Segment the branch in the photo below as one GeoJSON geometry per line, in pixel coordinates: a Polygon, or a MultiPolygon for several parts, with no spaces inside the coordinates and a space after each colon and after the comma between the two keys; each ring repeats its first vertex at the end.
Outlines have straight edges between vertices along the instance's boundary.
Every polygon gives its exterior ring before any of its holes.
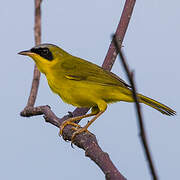
{"type": "MultiPolygon", "coordinates": [[[[32,107],[34,106],[37,95],[39,85],[40,77],[40,73],[35,64],[34,69],[32,84],[30,94],[28,99],[27,106],[24,108],[27,109],[28,107],[32,107]]],[[[41,40],[41,4],[42,0],[35,0],[35,25],[34,29],[35,39],[35,43],[36,45],[40,44],[41,40]]]]}
{"type": "MultiPolygon", "coordinates": [[[[85,150],[85,155],[87,156],[97,164],[105,174],[107,180],[126,180],[117,169],[112,162],[109,157],[107,153],[103,152],[99,146],[95,136],[92,134],[87,133],[83,133],[76,136],[74,140],[74,144],[81,148],[85,150]]],[[[49,106],[45,106],[33,107],[36,99],[38,89],[40,73],[35,66],[33,81],[30,95],[28,101],[27,105],[21,113],[20,112],[21,116],[30,117],[30,116],[43,115],[46,121],[58,127],[58,129],[62,122],[72,116],[79,116],[84,114],[88,112],[89,108],[76,108],[72,113],[72,115],[67,115],[60,119],[51,111],[49,106]]],[[[135,0],[126,0],[121,18],[118,26],[116,32],[117,38],[123,41],[132,13],[135,4],[135,0]]],[[[40,10],[41,0],[35,0],[35,34],[36,44],[40,44],[41,26],[41,12],[40,10]]],[[[115,60],[117,56],[117,51],[112,41],[108,51],[104,62],[102,66],[105,69],[110,71],[115,60]]],[[[63,138],[70,141],[74,131],[70,128],[73,126],[69,125],[64,128],[63,133],[63,138]]]]}
{"type": "MultiPolygon", "coordinates": [[[[126,0],[122,14],[116,31],[115,34],[119,41],[120,45],[122,45],[123,40],[125,36],[130,19],[132,15],[133,9],[135,5],[136,0],[126,0]]],[[[105,69],[110,71],[114,63],[118,53],[113,40],[112,40],[110,45],[106,56],[102,66],[105,69]]]]}
{"type": "Polygon", "coordinates": [[[115,46],[117,50],[118,53],[119,51],[119,55],[126,73],[127,76],[129,80],[132,90],[132,92],[136,108],[137,112],[138,119],[139,131],[140,131],[141,143],[142,143],[145,155],[148,161],[149,169],[151,173],[152,178],[155,180],[158,180],[157,175],[152,159],[151,154],[149,149],[146,135],[145,130],[145,129],[142,116],[141,107],[139,103],[139,101],[137,95],[136,87],[134,81],[134,77],[133,72],[130,71],[126,60],[122,51],[121,50],[121,42],[118,41],[120,40],[116,38],[116,35],[114,35],[113,40],[115,44],[115,46]]]}
{"type": "MultiPolygon", "coordinates": [[[[120,173],[114,165],[111,160],[109,156],[106,152],[103,152],[99,145],[95,136],[95,135],[88,133],[84,132],[86,133],[82,133],[75,137],[74,144],[85,151],[85,155],[88,157],[98,165],[104,173],[107,180],[125,180],[125,179],[120,173]]],[[[33,115],[44,115],[44,117],[45,121],[50,123],[54,125],[59,128],[59,127],[62,123],[64,121],[69,118],[69,115],[65,116],[61,119],[56,116],[51,110],[49,106],[41,106],[37,107],[30,107],[25,111],[22,112],[21,115],[22,116],[28,117],[33,115]]],[[[71,140],[74,130],[71,129],[72,125],[71,127],[70,125],[63,129],[63,136],[64,140],[66,140],[71,141],[71,140]]]]}

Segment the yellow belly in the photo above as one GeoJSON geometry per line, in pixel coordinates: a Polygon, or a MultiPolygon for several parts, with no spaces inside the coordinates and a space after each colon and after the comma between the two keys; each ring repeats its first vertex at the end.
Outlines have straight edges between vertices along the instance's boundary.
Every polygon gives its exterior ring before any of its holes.
{"type": "Polygon", "coordinates": [[[98,84],[92,82],[82,81],[69,80],[61,77],[61,81],[59,80],[54,79],[50,78],[51,79],[46,78],[48,79],[48,83],[52,91],[60,96],[63,101],[74,106],[79,107],[91,107],[96,106],[99,100],[103,100],[107,103],[111,103],[119,101],[132,101],[132,97],[127,94],[126,95],[126,90],[129,93],[126,88],[119,87],[117,86],[113,86],[98,84]]]}
{"type": "Polygon", "coordinates": [[[95,98],[91,95],[93,94],[92,92],[88,93],[89,89],[86,84],[84,87],[83,83],[77,83],[76,81],[68,80],[66,80],[65,84],[63,79],[61,82],[56,82],[54,79],[53,81],[49,80],[48,79],[48,83],[52,91],[60,96],[63,101],[74,106],[79,107],[91,107],[96,105],[96,103],[95,98]]]}

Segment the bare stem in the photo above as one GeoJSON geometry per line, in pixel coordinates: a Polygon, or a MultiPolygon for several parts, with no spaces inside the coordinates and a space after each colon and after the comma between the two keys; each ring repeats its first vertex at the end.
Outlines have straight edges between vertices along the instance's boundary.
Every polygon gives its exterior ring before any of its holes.
{"type": "Polygon", "coordinates": [[[122,62],[123,68],[124,66],[125,71],[130,83],[132,89],[133,97],[134,99],[137,112],[138,121],[139,131],[140,131],[141,143],[142,143],[145,155],[148,161],[149,169],[151,173],[153,179],[155,180],[159,179],[157,177],[157,175],[152,159],[148,144],[146,134],[144,125],[142,116],[141,107],[139,103],[139,101],[137,95],[136,86],[134,80],[133,72],[131,72],[128,66],[127,62],[123,53],[121,49],[121,42],[119,42],[119,38],[118,40],[114,34],[113,40],[116,48],[119,53],[120,58],[122,62]]]}
{"type": "MultiPolygon", "coordinates": [[[[136,0],[126,0],[122,14],[116,31],[115,33],[116,37],[119,41],[122,46],[123,39],[124,41],[125,34],[127,30],[132,14],[135,4],[136,0]]],[[[106,56],[102,66],[105,69],[110,71],[114,63],[117,56],[117,50],[115,46],[114,41],[112,40],[110,45],[106,56]]]]}
{"type": "MultiPolygon", "coordinates": [[[[34,106],[37,95],[39,85],[40,77],[40,73],[35,64],[34,69],[32,84],[31,89],[27,104],[26,108],[28,107],[32,107],[34,106]]],[[[40,44],[41,40],[41,4],[42,0],[35,0],[35,24],[34,29],[35,43],[36,45],[40,44]]]]}

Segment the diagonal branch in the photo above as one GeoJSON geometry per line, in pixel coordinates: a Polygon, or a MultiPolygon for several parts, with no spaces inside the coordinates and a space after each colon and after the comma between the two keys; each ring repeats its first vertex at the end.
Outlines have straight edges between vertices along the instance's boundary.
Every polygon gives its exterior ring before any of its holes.
{"type": "MultiPolygon", "coordinates": [[[[76,136],[74,140],[74,144],[85,151],[85,155],[88,157],[98,165],[104,173],[107,180],[125,180],[125,179],[114,165],[111,160],[109,156],[106,152],[103,152],[99,145],[95,136],[95,135],[88,133],[82,133],[77,136],[76,136]]],[[[63,117],[64,118],[58,118],[51,110],[49,106],[40,106],[38,107],[30,107],[26,110],[26,114],[22,113],[21,112],[21,116],[25,116],[25,117],[37,115],[44,115],[45,120],[50,123],[59,128],[59,127],[62,123],[64,121],[70,117],[68,115],[63,117]]],[[[64,140],[72,141],[71,140],[71,138],[73,134],[74,130],[71,129],[72,125],[71,127],[70,125],[63,129],[63,136],[64,140]]]]}
{"type": "MultiPolygon", "coordinates": [[[[98,143],[95,136],[92,134],[87,133],[83,133],[76,136],[74,140],[74,144],[81,148],[85,150],[85,155],[95,162],[101,169],[105,173],[106,179],[111,180],[126,180],[117,169],[112,162],[107,153],[103,152],[98,143]]],[[[20,114],[22,116],[27,117],[39,115],[44,115],[45,120],[50,123],[58,127],[62,124],[61,123],[70,117],[70,115],[67,115],[60,119],[52,112],[49,106],[45,106],[33,107],[36,99],[38,88],[40,74],[35,66],[33,81],[30,95],[28,101],[27,105],[24,110],[20,114]]],[[[122,43],[130,20],[135,3],[135,0],[126,0],[121,18],[118,26],[116,32],[117,37],[121,40],[121,44],[122,43]]],[[[36,44],[40,44],[41,28],[41,11],[40,7],[41,3],[41,0],[35,0],[35,38],[36,44]]],[[[103,68],[110,71],[115,60],[117,56],[117,51],[112,41],[103,64],[103,68]]],[[[63,138],[70,141],[74,131],[70,128],[73,126],[69,125],[64,128],[63,133],[63,138]]],[[[76,108],[72,113],[73,117],[85,114],[90,109],[86,108],[76,108]]]]}
{"type": "MultiPolygon", "coordinates": [[[[136,0],[126,0],[122,14],[116,31],[115,34],[119,41],[119,42],[121,46],[124,39],[125,35],[127,28],[129,24],[135,4],[136,0]]],[[[105,69],[110,71],[114,63],[118,53],[113,40],[112,40],[110,45],[106,56],[102,66],[105,69]]]]}
{"type": "Polygon", "coordinates": [[[125,71],[130,83],[132,90],[133,97],[135,102],[136,110],[137,110],[138,122],[140,134],[141,140],[144,150],[145,155],[148,161],[149,169],[151,173],[153,179],[155,180],[159,179],[157,177],[157,173],[154,166],[151,155],[148,145],[147,139],[145,131],[145,129],[142,116],[141,107],[139,103],[139,101],[137,96],[136,85],[135,87],[133,72],[130,71],[126,60],[125,59],[123,52],[121,50],[121,41],[119,44],[119,38],[118,40],[114,34],[113,40],[115,44],[115,46],[122,62],[123,68],[124,66],[125,71]]]}

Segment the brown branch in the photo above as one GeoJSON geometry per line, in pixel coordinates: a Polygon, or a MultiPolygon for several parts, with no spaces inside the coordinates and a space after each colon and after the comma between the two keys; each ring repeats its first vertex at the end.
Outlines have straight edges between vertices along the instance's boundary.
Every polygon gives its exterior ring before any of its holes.
{"type": "MultiPolygon", "coordinates": [[[[34,106],[37,95],[39,85],[40,77],[40,73],[35,64],[34,69],[32,84],[30,94],[28,100],[27,105],[25,109],[29,108],[27,107],[32,107],[34,106]]],[[[35,43],[36,45],[40,44],[41,40],[41,4],[42,0],[35,0],[35,25],[34,29],[35,39],[35,43]]]]}
{"type": "MultiPolygon", "coordinates": [[[[112,162],[109,157],[107,153],[103,152],[99,146],[95,136],[92,134],[86,133],[82,133],[75,137],[74,144],[81,148],[85,150],[85,155],[94,161],[101,169],[105,173],[106,179],[111,180],[126,180],[117,169],[112,162]]],[[[21,112],[21,116],[29,117],[30,116],[40,115],[44,115],[45,120],[50,123],[58,127],[59,127],[64,120],[68,119],[72,115],[67,115],[60,119],[51,111],[49,106],[45,106],[33,107],[34,105],[37,94],[40,74],[39,75],[36,67],[33,79],[32,87],[29,99],[26,108],[21,112]]],[[[135,0],[126,0],[126,1],[120,21],[116,31],[117,38],[122,42],[124,38],[135,3],[135,0]]],[[[35,34],[36,44],[40,44],[41,28],[41,12],[40,10],[41,0],[35,0],[35,34]]],[[[110,71],[115,60],[117,55],[117,51],[112,41],[103,64],[103,68],[110,71]]],[[[73,126],[69,125],[64,128],[63,133],[63,138],[70,141],[74,131],[70,128],[73,126]]],[[[73,117],[85,114],[90,109],[86,108],[76,108],[72,113],[73,117]]]]}
{"type": "MultiPolygon", "coordinates": [[[[114,165],[111,160],[109,156],[106,152],[103,152],[99,145],[95,136],[95,135],[88,133],[82,133],[75,137],[74,144],[80,148],[85,150],[85,155],[95,162],[101,169],[104,173],[106,177],[107,180],[125,180],[125,179],[120,173],[114,165]]],[[[59,128],[59,127],[63,121],[69,118],[69,115],[65,116],[61,119],[56,116],[51,110],[49,106],[41,106],[37,107],[30,107],[25,111],[22,112],[21,115],[22,116],[28,117],[33,115],[41,115],[43,114],[46,121],[54,125],[59,128]]],[[[72,126],[68,125],[63,131],[63,138],[66,140],[71,141],[72,133],[73,135],[74,130],[71,129],[72,126]]]]}
{"type": "MultiPolygon", "coordinates": [[[[133,9],[135,5],[136,0],[126,0],[122,14],[116,31],[115,34],[118,39],[120,43],[121,45],[125,36],[130,19],[132,15],[133,9]]],[[[117,51],[113,40],[112,40],[110,45],[106,56],[102,66],[105,69],[110,71],[114,63],[117,56],[117,51]]]]}
{"type": "Polygon", "coordinates": [[[113,40],[115,44],[115,46],[117,50],[118,53],[119,51],[119,55],[126,73],[127,76],[129,80],[132,90],[133,97],[134,99],[137,112],[138,120],[139,132],[140,130],[141,143],[142,143],[145,155],[148,161],[149,169],[151,173],[152,178],[155,180],[158,180],[157,175],[152,159],[151,154],[149,149],[146,135],[145,130],[145,129],[142,116],[141,107],[139,103],[139,101],[137,96],[136,85],[135,87],[133,72],[130,71],[126,60],[124,55],[121,49],[121,42],[119,42],[119,38],[118,40],[114,34],[113,40]]]}

